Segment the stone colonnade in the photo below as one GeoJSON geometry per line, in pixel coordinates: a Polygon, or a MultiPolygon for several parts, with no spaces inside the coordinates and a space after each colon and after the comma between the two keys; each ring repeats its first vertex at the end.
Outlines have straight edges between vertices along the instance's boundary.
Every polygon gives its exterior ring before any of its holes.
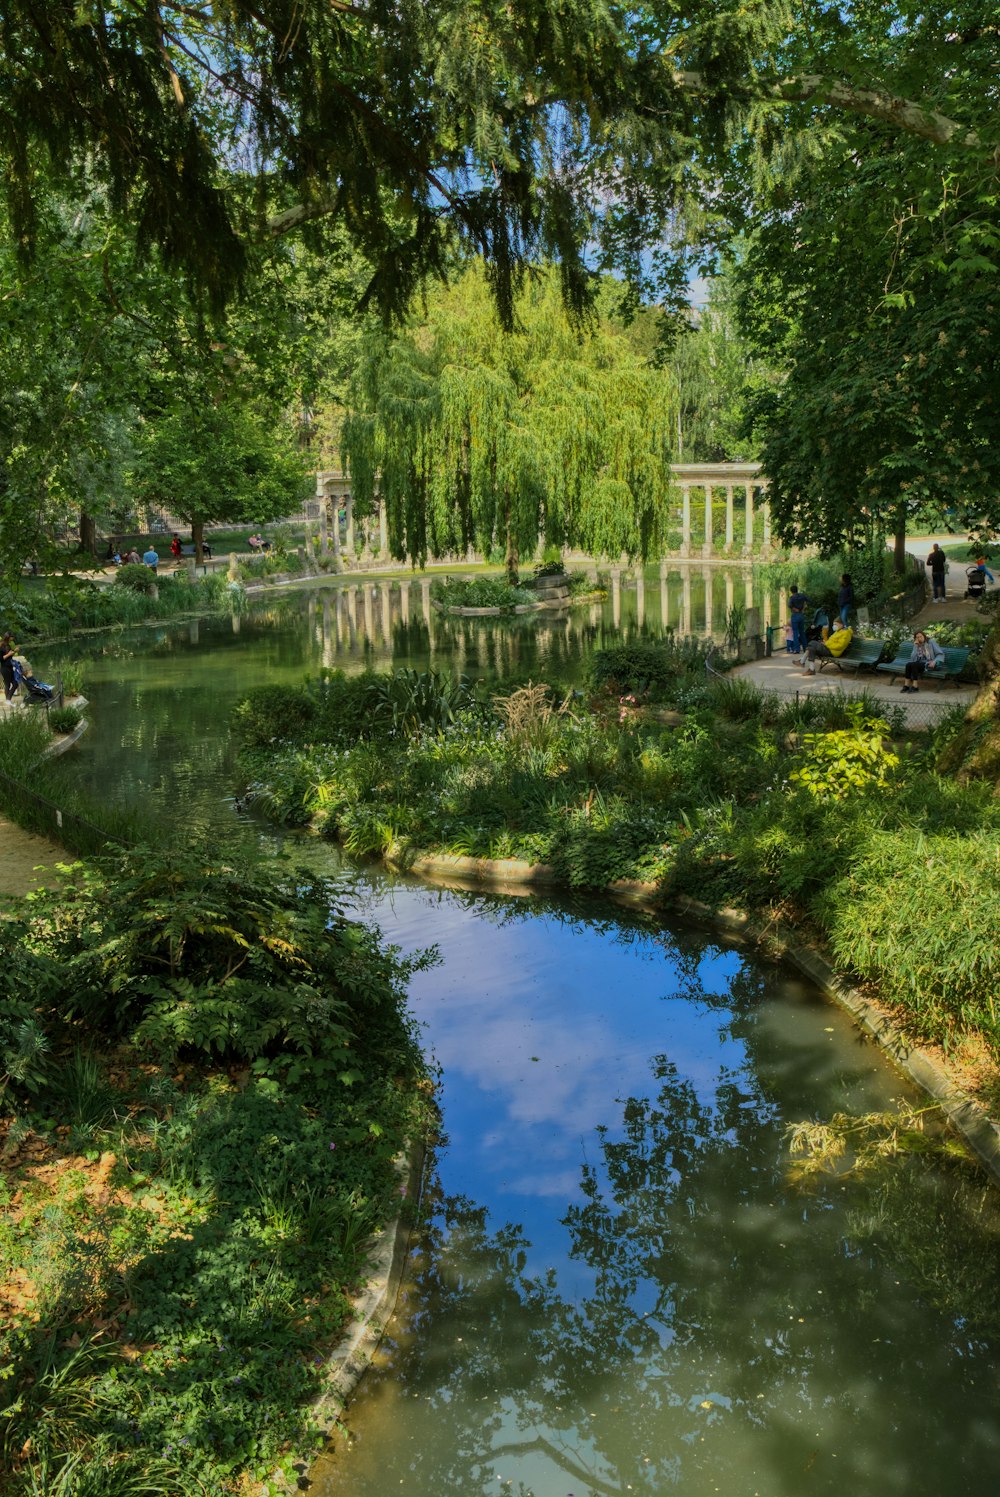
{"type": "MultiPolygon", "coordinates": [[[[685,560],[699,554],[705,559],[721,559],[769,552],[771,545],[770,507],[767,499],[768,483],[757,463],[722,463],[714,464],[675,464],[671,466],[672,481],[680,493],[680,557],[685,560]],[[724,494],[725,512],[725,539],[717,549],[714,532],[715,514],[724,494]],[[703,522],[700,539],[692,533],[692,494],[703,503],[703,522]]],[[[342,550],[338,513],[341,502],[346,507],[346,527],[343,548],[348,556],[354,557],[358,537],[349,477],[336,470],[322,470],[316,473],[316,500],[307,509],[307,518],[318,522],[319,542],[323,555],[331,550],[338,561],[342,550]],[[330,523],[331,508],[335,523],[330,523]]],[[[388,546],[386,509],[382,504],[377,517],[380,555],[386,557],[388,546]]],[[[362,523],[363,556],[370,553],[370,539],[366,522],[362,523]]]]}
{"type": "MultiPolygon", "coordinates": [[[[317,525],[320,553],[325,556],[331,552],[339,564],[343,550],[350,557],[355,556],[359,531],[362,545],[362,557],[370,559],[372,534],[370,529],[371,519],[356,521],[349,477],[338,470],[321,470],[316,473],[316,496],[312,504],[306,506],[306,522],[313,521],[317,525]],[[339,517],[341,503],[345,509],[346,525],[342,548],[339,517]]],[[[388,534],[386,506],[380,503],[377,518],[380,558],[386,558],[388,551],[388,534]]]]}
{"type": "Polygon", "coordinates": [[[770,506],[767,499],[768,479],[761,477],[758,463],[720,463],[716,464],[674,464],[671,470],[674,483],[681,491],[680,520],[681,538],[679,555],[686,559],[695,554],[699,543],[692,533],[691,495],[700,491],[704,508],[703,531],[700,547],[702,557],[708,559],[717,554],[714,531],[717,489],[725,493],[725,537],[721,554],[725,556],[750,555],[760,551],[767,553],[771,546],[770,506]],[[756,544],[756,530],[760,528],[761,544],[756,544]],[[738,501],[742,507],[742,515],[737,516],[738,501]],[[760,526],[755,525],[757,512],[761,520],[760,526]]]}

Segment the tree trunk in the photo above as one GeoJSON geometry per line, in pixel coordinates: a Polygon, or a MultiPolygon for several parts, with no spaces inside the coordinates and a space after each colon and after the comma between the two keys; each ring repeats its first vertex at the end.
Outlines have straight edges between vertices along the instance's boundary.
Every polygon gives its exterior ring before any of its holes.
{"type": "Polygon", "coordinates": [[[511,586],[517,586],[519,582],[519,556],[517,543],[513,530],[511,515],[511,504],[509,490],[505,490],[506,557],[505,561],[507,580],[511,586]]]}
{"type": "Polygon", "coordinates": [[[906,567],[906,518],[904,513],[897,517],[894,539],[894,569],[897,574],[904,574],[906,567]]]}
{"type": "Polygon", "coordinates": [[[96,524],[94,516],[81,510],[79,522],[79,533],[80,537],[79,550],[96,556],[96,524]]]}
{"type": "Polygon", "coordinates": [[[192,519],[191,530],[192,540],[195,550],[195,561],[200,563],[203,559],[203,520],[199,518],[192,519]]]}

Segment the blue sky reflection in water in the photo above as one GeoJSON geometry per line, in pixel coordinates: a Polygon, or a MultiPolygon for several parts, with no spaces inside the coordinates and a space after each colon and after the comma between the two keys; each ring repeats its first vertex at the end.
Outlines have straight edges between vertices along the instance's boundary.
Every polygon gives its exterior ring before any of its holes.
{"type": "Polygon", "coordinates": [[[512,1491],[537,1497],[637,1492],[793,1497],[807,1493],[918,1494],[995,1492],[1000,1471],[995,1343],[962,1316],[973,1301],[996,1323],[996,1224],[989,1194],[899,1163],[865,1183],[830,1179],[804,1190],[788,1181],[785,1121],[884,1108],[904,1087],[845,1018],[804,987],[691,931],[657,932],[548,906],[528,908],[377,880],[359,882],[357,899],[406,950],[437,940],[444,961],[414,981],[414,1007],[442,1071],[444,1126],[434,1224],[379,1366],[363,1384],[348,1419],[356,1444],[322,1461],[314,1475],[318,1497],[405,1491],[420,1497],[512,1491]]]}

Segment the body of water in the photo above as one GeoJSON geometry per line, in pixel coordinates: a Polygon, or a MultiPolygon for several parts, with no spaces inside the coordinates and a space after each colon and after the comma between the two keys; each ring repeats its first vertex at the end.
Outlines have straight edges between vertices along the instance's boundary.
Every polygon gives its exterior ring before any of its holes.
{"type": "MultiPolygon", "coordinates": [[[[414,977],[411,1003],[429,1056],[440,1068],[443,1136],[427,1191],[431,1217],[413,1258],[400,1312],[349,1413],[350,1433],[313,1473],[321,1497],[462,1497],[510,1491],[526,1497],[678,1492],[687,1497],[796,1497],[845,1491],[865,1497],[993,1494],[1000,1480],[998,1230],[993,1194],[978,1181],[895,1159],[860,1179],[843,1173],[806,1185],[794,1176],[785,1132],[789,1123],[890,1107],[907,1089],[879,1052],[810,987],[693,929],[633,920],[601,902],[537,902],[449,892],[347,865],[331,845],[290,838],[291,851],[338,875],[346,901],[407,952],[437,944],[439,965],[414,977]]],[[[276,837],[234,809],[229,718],[237,700],[257,686],[280,692],[323,666],[432,665],[490,677],[544,673],[579,681],[594,644],[663,633],[635,592],[562,618],[488,622],[425,617],[419,583],[402,592],[368,584],[306,590],[256,606],[245,618],[95,637],[70,652],[84,659],[93,728],[66,766],[104,796],[146,807],[225,847],[230,836],[276,837]]],[[[38,652],[38,674],[52,673],[61,652],[38,652]]]]}

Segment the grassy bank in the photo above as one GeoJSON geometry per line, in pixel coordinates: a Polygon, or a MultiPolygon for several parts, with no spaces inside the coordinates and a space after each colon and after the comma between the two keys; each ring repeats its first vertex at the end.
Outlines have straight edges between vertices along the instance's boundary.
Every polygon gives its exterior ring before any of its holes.
{"type": "Polygon", "coordinates": [[[637,879],[708,901],[783,915],[829,946],[845,969],[876,984],[887,1001],[903,1006],[916,1033],[949,1043],[973,1028],[1000,1052],[1000,1013],[995,1006],[1000,956],[983,934],[1000,922],[1000,803],[991,782],[958,783],[936,765],[964,724],[962,708],[948,715],[925,744],[905,739],[901,715],[887,722],[880,703],[834,695],[789,705],[737,679],[708,680],[693,646],[627,648],[595,656],[590,698],[576,701],[549,687],[527,687],[491,699],[466,690],[442,718],[432,680],[422,680],[427,706],[391,714],[372,710],[372,702],[402,689],[386,678],[333,679],[273,701],[252,697],[239,711],[243,773],[261,808],[286,823],[310,826],[359,853],[435,851],[545,863],[572,887],[600,888],[617,879],[637,879]],[[676,720],[660,722],[665,705],[677,712],[676,720]]]}
{"type": "MultiPolygon", "coordinates": [[[[410,966],[385,949],[377,931],[345,917],[326,882],[283,866],[230,866],[217,854],[165,850],[150,844],[70,869],[57,891],[6,903],[0,921],[0,1490],[5,1496],[91,1497],[238,1492],[314,1447],[309,1408],[324,1386],[324,1358],[365,1275],[367,1241],[402,1206],[394,1158],[430,1123],[430,1092],[404,1003],[410,966]]],[[[54,786],[32,759],[40,724],[26,716],[0,728],[0,761],[25,782],[54,786]]],[[[28,799],[13,795],[8,808],[29,825],[28,799]]]]}
{"type": "Polygon", "coordinates": [[[154,579],[147,568],[121,568],[113,583],[103,585],[73,577],[43,579],[14,589],[0,585],[0,614],[18,639],[33,637],[62,638],[77,630],[132,626],[190,614],[229,611],[234,599],[228,580],[221,572],[191,581],[186,570],[155,578],[158,596],[154,597],[149,589],[154,579]]]}

